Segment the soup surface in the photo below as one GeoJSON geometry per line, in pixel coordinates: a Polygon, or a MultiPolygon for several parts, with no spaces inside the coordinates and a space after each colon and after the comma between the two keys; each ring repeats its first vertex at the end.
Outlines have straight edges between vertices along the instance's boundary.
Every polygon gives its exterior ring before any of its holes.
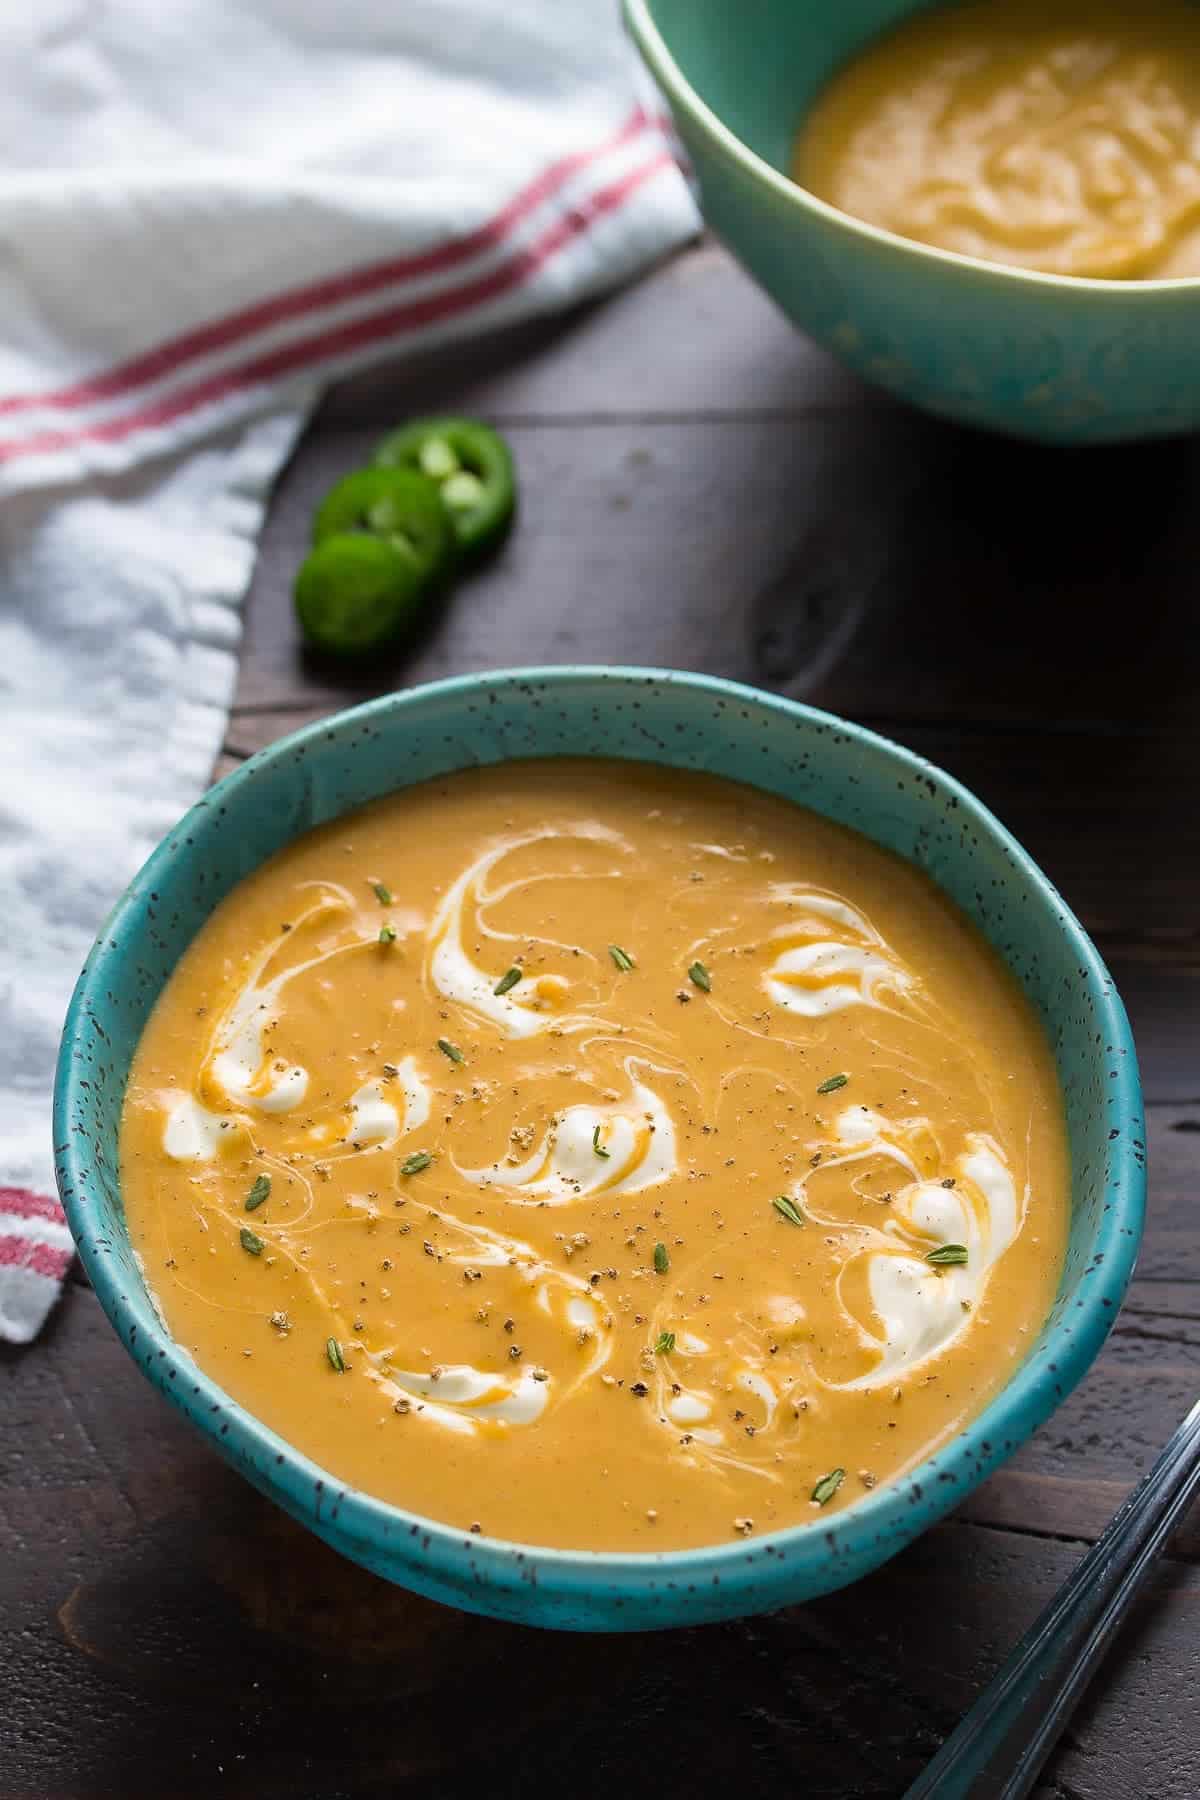
{"type": "Polygon", "coordinates": [[[566,1547],[651,1549],[699,1544],[822,1516],[922,1458],[983,1405],[1031,1345],[1059,1282],[1069,1207],[1064,1121],[1052,1058],[1025,1000],[977,933],[918,872],[851,832],[746,787],[637,765],[561,760],[464,773],[399,794],[305,837],[244,881],[212,915],[165,988],[138,1049],[124,1108],[122,1174],[130,1232],[172,1333],[234,1398],[345,1482],[467,1530],[566,1547]]]}
{"type": "Polygon", "coordinates": [[[1200,9],[1184,0],[1143,0],[1135,7],[1111,0],[968,0],[968,4],[921,13],[874,43],[835,75],[799,129],[792,172],[797,183],[846,212],[908,238],[973,256],[1071,276],[1152,279],[1200,275],[1200,9]]]}

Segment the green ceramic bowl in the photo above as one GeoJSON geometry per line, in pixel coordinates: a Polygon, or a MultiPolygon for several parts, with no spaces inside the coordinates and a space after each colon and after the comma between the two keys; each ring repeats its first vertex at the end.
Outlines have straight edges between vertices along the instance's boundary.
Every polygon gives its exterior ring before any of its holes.
{"type": "Polygon", "coordinates": [[[1118,1311],[1139,1242],[1144,1198],[1144,1136],[1135,1056],[1124,1011],[1094,948],[1052,887],[1003,828],[957,783],[901,748],[820,712],[711,678],[643,670],[580,668],[486,674],[405,691],[308,728],[260,753],[214,788],[159,846],[107,921],[82,974],[66,1021],[59,1065],[54,1126],[60,1191],[82,1260],[104,1309],[144,1373],[251,1482],[346,1556],[425,1595],[504,1619],[577,1629],[612,1630],[691,1624],[774,1607],[829,1591],[864,1575],[950,1509],[1046,1418],[1086,1371],[1118,1311]],[[241,1408],[198,1368],[157,1317],[127,1235],[118,1175],[118,1126],[130,1061],[149,1013],[182,952],[220,899],[245,875],[300,834],[386,792],[460,768],[562,754],[624,758],[719,773],[816,808],[919,864],[973,917],[1018,977],[1044,1021],[1064,1088],[1073,1164],[1073,1216],[1067,1265],[1056,1305],[1028,1359],[977,1420],[903,1481],[885,1485],[829,1519],[694,1551],[612,1554],[550,1550],[468,1535],[348,1489],[241,1408]]]}
{"type": "Polygon", "coordinates": [[[873,37],[923,7],[902,0],[623,0],[627,24],[668,103],[695,170],[705,217],[745,267],[793,320],[862,376],[928,411],[1020,436],[1056,443],[1098,443],[1186,432],[1200,424],[1200,279],[1136,283],[1063,278],[1004,267],[916,244],[851,218],[793,185],[784,174],[797,124],[828,76],[873,37]]]}

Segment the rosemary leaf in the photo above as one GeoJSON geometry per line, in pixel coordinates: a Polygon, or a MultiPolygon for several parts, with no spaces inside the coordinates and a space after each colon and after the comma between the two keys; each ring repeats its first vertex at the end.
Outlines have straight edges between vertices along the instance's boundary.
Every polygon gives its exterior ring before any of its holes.
{"type": "Polygon", "coordinates": [[[247,1194],[244,1204],[245,1211],[250,1212],[254,1211],[268,1199],[271,1191],[271,1178],[265,1174],[259,1174],[252,1185],[247,1194]]]}
{"type": "Polygon", "coordinates": [[[844,1481],[845,1470],[839,1467],[830,1472],[818,1481],[812,1491],[811,1498],[818,1506],[824,1506],[833,1498],[844,1481]]]}

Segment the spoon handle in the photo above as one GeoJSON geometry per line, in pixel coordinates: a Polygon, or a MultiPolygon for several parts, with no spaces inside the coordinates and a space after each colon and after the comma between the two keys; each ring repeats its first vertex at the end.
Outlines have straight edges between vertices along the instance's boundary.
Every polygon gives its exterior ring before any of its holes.
{"type": "Polygon", "coordinates": [[[1196,1403],[1171,1437],[1147,1475],[1139,1482],[1096,1542],[907,1794],[906,1800],[1019,1800],[1029,1793],[1049,1753],[1155,1561],[1181,1521],[1200,1484],[1200,1402],[1196,1403]]]}

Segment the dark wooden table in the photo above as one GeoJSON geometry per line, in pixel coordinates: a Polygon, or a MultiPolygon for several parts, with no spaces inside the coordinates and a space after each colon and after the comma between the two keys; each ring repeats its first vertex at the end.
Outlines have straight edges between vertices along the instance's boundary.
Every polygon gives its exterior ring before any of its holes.
{"type": "MultiPolygon", "coordinates": [[[[415,1600],[342,1563],[246,1488],[146,1386],[78,1280],[39,1345],[0,1356],[0,1800],[349,1800],[425,1794],[898,1797],[1114,1509],[1200,1388],[1200,453],[1193,443],[1071,455],[987,440],[918,418],[863,389],[789,329],[716,248],[702,246],[601,308],[424,367],[374,370],[331,395],[282,482],[261,549],[225,766],[306,719],[399,684],[514,662],[619,661],[703,669],[769,686],[871,723],[950,768],[992,805],[1057,881],[1103,949],[1132,1013],[1149,1100],[1152,1199],[1145,1248],[1129,1300],[1093,1373],[1044,1430],[958,1514],[863,1584],[818,1603],[738,1624],[629,1640],[551,1637],[483,1622],[415,1600]],[[522,525],[498,565],[462,589],[431,635],[404,660],[354,687],[299,657],[288,596],[314,500],[395,418],[436,406],[495,418],[515,443],[525,494],[522,525]]],[[[1163,1565],[1038,1790],[1043,1800],[1195,1800],[1200,1793],[1200,1529],[1193,1523],[1163,1565]]]]}

